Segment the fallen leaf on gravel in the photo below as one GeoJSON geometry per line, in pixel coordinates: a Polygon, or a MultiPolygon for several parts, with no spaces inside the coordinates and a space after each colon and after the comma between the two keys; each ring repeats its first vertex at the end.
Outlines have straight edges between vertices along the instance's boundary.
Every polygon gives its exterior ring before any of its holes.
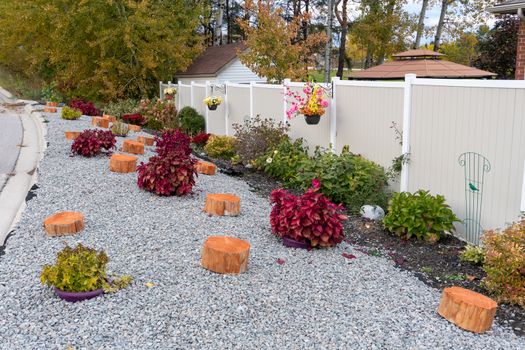
{"type": "Polygon", "coordinates": [[[348,259],[355,259],[356,257],[355,255],[346,253],[342,253],[342,256],[348,259]]]}
{"type": "Polygon", "coordinates": [[[146,286],[149,288],[153,287],[156,285],[152,282],[146,282],[145,285],[146,286]]]}
{"type": "Polygon", "coordinates": [[[279,259],[278,257],[277,262],[279,265],[283,265],[285,264],[285,260],[280,258],[279,259]]]}
{"type": "Polygon", "coordinates": [[[465,274],[465,278],[469,281],[474,281],[477,277],[473,275],[465,274]]]}

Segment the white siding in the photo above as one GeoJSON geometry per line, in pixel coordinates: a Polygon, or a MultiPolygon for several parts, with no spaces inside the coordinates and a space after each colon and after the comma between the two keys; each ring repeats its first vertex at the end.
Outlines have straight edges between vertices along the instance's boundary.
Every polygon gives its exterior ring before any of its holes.
{"type": "Polygon", "coordinates": [[[200,77],[196,77],[188,76],[189,77],[184,77],[178,78],[178,83],[184,84],[188,84],[188,85],[193,81],[196,83],[200,84],[204,84],[207,81],[214,82],[216,81],[216,77],[214,76],[200,77]]]}
{"type": "Polygon", "coordinates": [[[247,67],[241,63],[241,61],[237,58],[230,63],[226,66],[218,73],[217,79],[220,83],[227,81],[237,83],[248,83],[252,81],[259,82],[266,82],[266,78],[261,78],[259,77],[247,67]]]}

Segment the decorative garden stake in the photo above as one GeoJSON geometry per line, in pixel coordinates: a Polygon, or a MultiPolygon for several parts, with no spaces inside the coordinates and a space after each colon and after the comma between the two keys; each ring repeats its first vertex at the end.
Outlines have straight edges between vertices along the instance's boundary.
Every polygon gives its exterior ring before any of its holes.
{"type": "Polygon", "coordinates": [[[291,104],[291,106],[286,112],[288,119],[290,119],[299,114],[303,114],[308,125],[315,125],[319,123],[321,116],[325,114],[325,110],[329,105],[328,101],[326,98],[326,91],[320,84],[307,83],[302,91],[304,98],[299,92],[295,92],[287,88],[285,96],[287,98],[287,102],[291,104]]]}
{"type": "Polygon", "coordinates": [[[464,167],[465,187],[465,200],[466,204],[465,217],[463,221],[465,229],[466,239],[469,243],[478,244],[481,233],[483,229],[481,225],[482,200],[484,188],[484,175],[491,170],[490,162],[481,154],[473,152],[465,152],[459,156],[458,161],[460,166],[464,167]]]}

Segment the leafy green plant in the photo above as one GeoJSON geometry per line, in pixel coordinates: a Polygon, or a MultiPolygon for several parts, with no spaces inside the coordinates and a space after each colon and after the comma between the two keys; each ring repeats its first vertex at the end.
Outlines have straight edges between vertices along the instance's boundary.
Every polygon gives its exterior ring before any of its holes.
{"type": "Polygon", "coordinates": [[[113,123],[111,128],[111,132],[117,136],[125,137],[129,132],[129,128],[127,124],[119,121],[117,121],[113,123]]]}
{"type": "Polygon", "coordinates": [[[109,261],[107,254],[103,251],[98,251],[79,244],[74,248],[67,246],[58,253],[55,265],[44,265],[40,278],[42,284],[48,285],[67,292],[84,292],[93,291],[102,288],[107,292],[113,292],[119,289],[125,288],[132,280],[131,276],[127,276],[117,277],[111,282],[106,271],[106,266],[109,261]]]}
{"type": "Polygon", "coordinates": [[[277,146],[270,150],[265,154],[259,157],[255,162],[255,167],[263,171],[272,177],[283,181],[290,186],[294,186],[297,182],[297,174],[300,168],[301,162],[309,159],[308,152],[308,148],[303,143],[303,139],[300,138],[292,142],[289,138],[284,138],[277,146]]]}
{"type": "Polygon", "coordinates": [[[104,114],[111,115],[117,117],[121,117],[122,115],[134,113],[137,111],[138,101],[134,99],[121,99],[119,100],[113,101],[106,104],[103,109],[104,114]]]}
{"type": "Polygon", "coordinates": [[[41,94],[42,99],[49,102],[60,102],[62,98],[57,88],[57,86],[56,82],[52,82],[48,84],[47,84],[42,87],[41,94]]]}
{"type": "Polygon", "coordinates": [[[210,157],[215,158],[226,159],[230,159],[235,156],[235,147],[236,141],[235,137],[228,136],[224,136],[212,135],[209,139],[204,149],[204,150],[210,157]]]}
{"type": "Polygon", "coordinates": [[[441,277],[445,280],[452,281],[462,281],[466,279],[466,277],[464,274],[458,273],[460,274],[446,274],[441,277]]]}
{"type": "Polygon", "coordinates": [[[501,232],[492,230],[486,231],[482,238],[486,253],[483,268],[487,275],[483,281],[487,289],[494,293],[499,301],[513,303],[525,308],[525,219],[522,220],[509,226],[501,232]]]}
{"type": "Polygon", "coordinates": [[[415,193],[403,192],[394,194],[390,201],[388,208],[388,213],[382,221],[386,229],[395,234],[404,238],[409,239],[414,236],[420,239],[431,241],[435,241],[439,240],[445,231],[453,232],[454,228],[453,223],[459,220],[445,202],[445,198],[441,195],[433,196],[427,191],[420,190],[415,193]]]}
{"type": "Polygon", "coordinates": [[[67,120],[76,120],[80,118],[82,114],[81,112],[75,109],[66,106],[62,108],[61,114],[61,118],[67,120]]]}
{"type": "Polygon", "coordinates": [[[482,265],[484,261],[485,257],[485,251],[481,246],[467,245],[465,249],[461,252],[460,256],[460,260],[466,262],[476,265],[482,265]]]}
{"type": "Polygon", "coordinates": [[[145,118],[146,124],[149,128],[156,130],[178,128],[179,126],[179,121],[177,115],[177,110],[175,104],[170,100],[163,100],[159,99],[155,100],[146,99],[141,101],[137,110],[145,118]]]}
{"type": "Polygon", "coordinates": [[[178,115],[180,126],[185,133],[191,136],[193,136],[204,131],[205,129],[205,118],[201,115],[193,108],[188,106],[181,109],[178,115]]]}
{"type": "Polygon", "coordinates": [[[242,163],[246,164],[250,164],[269,150],[274,148],[283,140],[288,138],[287,134],[288,128],[286,125],[281,122],[277,123],[272,119],[262,119],[258,114],[255,118],[249,119],[242,124],[233,124],[233,127],[237,141],[235,148],[236,154],[238,154],[242,163]]]}

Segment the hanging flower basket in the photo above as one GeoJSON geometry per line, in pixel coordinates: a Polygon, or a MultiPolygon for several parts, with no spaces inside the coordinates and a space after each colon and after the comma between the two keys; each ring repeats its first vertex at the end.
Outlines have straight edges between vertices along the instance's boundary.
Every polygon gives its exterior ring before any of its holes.
{"type": "Polygon", "coordinates": [[[177,92],[176,88],[170,87],[163,89],[164,97],[164,99],[167,100],[173,100],[174,98],[174,96],[177,92]]]}
{"type": "Polygon", "coordinates": [[[208,96],[210,97],[206,97],[203,101],[208,107],[209,110],[216,110],[218,105],[220,105],[223,101],[221,97],[215,96],[208,96]]]}
{"type": "Polygon", "coordinates": [[[216,110],[218,106],[219,105],[208,105],[208,109],[211,110],[216,110]]]}
{"type": "Polygon", "coordinates": [[[310,125],[317,125],[320,121],[321,116],[319,115],[306,115],[304,116],[307,124],[310,125]]]}
{"type": "Polygon", "coordinates": [[[316,125],[319,123],[321,116],[325,115],[325,110],[329,105],[324,88],[317,84],[311,83],[307,83],[302,91],[302,93],[293,91],[288,88],[285,95],[286,99],[286,102],[290,103],[291,107],[286,112],[288,118],[290,119],[300,114],[304,115],[306,123],[309,125],[316,125]]]}

